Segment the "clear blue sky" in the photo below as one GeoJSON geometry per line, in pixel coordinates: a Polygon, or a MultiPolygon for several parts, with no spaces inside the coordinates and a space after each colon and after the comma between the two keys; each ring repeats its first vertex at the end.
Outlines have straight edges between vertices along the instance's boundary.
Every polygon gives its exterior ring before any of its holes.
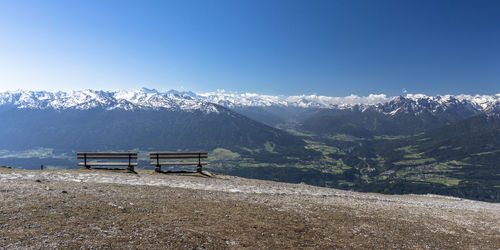
{"type": "Polygon", "coordinates": [[[500,1],[415,0],[377,1],[336,0],[318,1],[314,0],[292,1],[252,0],[148,1],[73,0],[55,1],[0,0],[0,90],[23,89],[69,90],[86,88],[105,89],[132,89],[146,87],[164,90],[173,88],[202,92],[223,89],[241,92],[293,95],[302,93],[341,96],[352,94],[365,95],[372,93],[400,94],[403,88],[410,93],[441,94],[493,94],[500,93],[500,1]]]}

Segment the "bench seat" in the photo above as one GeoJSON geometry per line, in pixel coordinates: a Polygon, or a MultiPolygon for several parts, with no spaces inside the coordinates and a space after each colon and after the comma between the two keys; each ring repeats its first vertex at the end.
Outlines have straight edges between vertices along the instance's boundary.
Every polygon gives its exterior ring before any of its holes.
{"type": "Polygon", "coordinates": [[[209,163],[205,162],[173,162],[159,162],[159,164],[156,162],[151,162],[150,164],[155,166],[158,165],[206,165],[209,163]]]}
{"type": "MultiPolygon", "coordinates": [[[[115,162],[87,162],[86,165],[89,166],[130,166],[136,166],[139,164],[135,162],[128,164],[130,163],[126,163],[122,162],[121,163],[115,162]]],[[[81,162],[77,164],[81,166],[85,166],[85,163],[81,162]]]]}

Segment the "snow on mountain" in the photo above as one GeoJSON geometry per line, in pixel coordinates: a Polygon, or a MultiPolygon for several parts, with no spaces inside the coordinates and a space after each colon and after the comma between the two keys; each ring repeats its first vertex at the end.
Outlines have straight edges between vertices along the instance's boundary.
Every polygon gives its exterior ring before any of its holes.
{"type": "Polygon", "coordinates": [[[387,112],[398,113],[398,112],[415,113],[429,111],[434,113],[451,109],[455,109],[462,110],[462,112],[470,111],[471,112],[496,112],[500,106],[500,95],[491,96],[489,95],[451,95],[445,95],[429,96],[422,94],[408,94],[404,97],[401,96],[396,98],[385,104],[379,104],[378,108],[383,110],[383,112],[387,112]],[[399,111],[395,111],[395,107],[399,107],[399,111]]]}
{"type": "Polygon", "coordinates": [[[231,108],[238,107],[256,107],[277,106],[275,105],[283,106],[287,106],[288,104],[286,101],[284,96],[279,96],[265,95],[250,93],[239,93],[227,92],[223,90],[219,90],[216,92],[211,92],[198,94],[197,96],[206,100],[210,102],[214,103],[231,108]]]}
{"type": "Polygon", "coordinates": [[[215,104],[230,108],[261,107],[270,107],[274,106],[285,107],[310,108],[344,109],[373,110],[392,115],[400,113],[439,112],[450,108],[473,112],[500,112],[500,94],[494,95],[445,95],[429,96],[421,94],[409,94],[397,97],[389,97],[384,94],[371,94],[367,96],[350,95],[343,97],[336,97],[316,95],[279,96],[250,93],[237,93],[220,90],[215,92],[201,93],[185,92],[173,90],[162,92],[152,89],[143,88],[135,91],[112,91],[82,90],[67,92],[28,91],[16,91],[0,93],[0,105],[10,105],[22,109],[77,109],[82,110],[95,108],[132,110],[141,109],[161,109],[193,111],[198,110],[208,113],[220,111],[220,107],[215,104]]]}
{"type": "Polygon", "coordinates": [[[372,110],[382,112],[386,114],[393,115],[400,113],[420,113],[426,111],[435,113],[451,108],[459,109],[472,112],[496,112],[500,111],[500,94],[494,95],[445,95],[429,96],[422,94],[408,94],[404,96],[390,97],[384,94],[371,94],[367,96],[350,95],[343,97],[337,97],[314,95],[280,96],[264,95],[249,93],[236,93],[219,90],[220,91],[200,94],[198,96],[210,102],[231,108],[258,107],[269,107],[274,106],[308,108],[345,109],[354,109],[363,111],[372,110]]]}
{"type": "Polygon", "coordinates": [[[69,92],[26,91],[17,91],[0,93],[0,105],[10,105],[22,109],[54,109],[58,110],[71,109],[84,110],[96,108],[103,108],[108,110],[121,109],[125,110],[148,109],[162,109],[192,111],[196,110],[200,110],[206,113],[219,112],[220,107],[204,100],[191,97],[189,93],[178,92],[176,91],[164,93],[143,88],[143,89],[132,91],[109,91],[81,90],[69,92]]]}
{"type": "Polygon", "coordinates": [[[333,97],[325,96],[311,95],[291,96],[286,98],[288,105],[300,107],[306,107],[329,108],[344,108],[349,107],[355,105],[373,105],[386,102],[392,100],[384,94],[371,94],[364,97],[350,94],[352,95],[344,97],[333,97]]]}
{"type": "Polygon", "coordinates": [[[291,107],[312,108],[334,108],[351,106],[358,104],[371,105],[390,101],[392,99],[383,94],[371,94],[365,97],[354,95],[343,97],[335,97],[316,95],[281,96],[265,95],[250,93],[239,93],[227,92],[223,90],[217,90],[219,91],[199,94],[197,95],[208,101],[224,106],[232,108],[237,107],[258,107],[281,106],[291,107]]]}
{"type": "Polygon", "coordinates": [[[455,109],[463,113],[475,113],[481,111],[476,105],[466,100],[460,100],[451,95],[439,96],[428,96],[420,94],[412,95],[414,94],[409,94],[404,97],[403,96],[397,97],[386,103],[382,103],[371,108],[383,113],[393,115],[401,113],[406,113],[419,114],[426,112],[436,113],[445,111],[449,109],[455,109]]]}

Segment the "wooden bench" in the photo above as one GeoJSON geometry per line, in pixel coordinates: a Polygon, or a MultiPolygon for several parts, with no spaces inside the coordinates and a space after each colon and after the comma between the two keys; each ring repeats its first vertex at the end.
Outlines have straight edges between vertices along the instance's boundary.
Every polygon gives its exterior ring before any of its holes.
{"type": "Polygon", "coordinates": [[[92,166],[100,166],[104,167],[113,166],[126,166],[128,170],[134,172],[134,166],[138,166],[137,159],[137,153],[127,152],[123,152],[119,153],[115,152],[77,152],[77,159],[83,160],[83,162],[79,162],[78,165],[86,167],[88,170],[92,166]],[[117,160],[119,161],[111,162],[107,161],[103,162],[102,160],[117,160]]]}
{"type": "Polygon", "coordinates": [[[202,165],[207,165],[207,162],[203,162],[202,159],[208,159],[208,152],[150,152],[150,159],[152,160],[151,165],[156,166],[155,171],[157,172],[161,172],[161,165],[197,165],[197,172],[202,173],[202,165]],[[193,161],[193,159],[197,159],[197,161],[193,161]]]}

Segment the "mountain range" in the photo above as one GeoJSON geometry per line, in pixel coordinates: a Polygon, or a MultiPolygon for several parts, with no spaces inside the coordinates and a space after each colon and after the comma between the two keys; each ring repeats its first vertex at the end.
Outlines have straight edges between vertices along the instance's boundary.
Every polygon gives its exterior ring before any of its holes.
{"type": "Polygon", "coordinates": [[[346,109],[356,109],[365,110],[373,108],[388,115],[400,112],[416,112],[426,108],[433,111],[445,109],[450,106],[457,105],[463,105],[472,110],[481,111],[499,110],[500,104],[500,94],[494,95],[445,95],[429,96],[421,94],[408,94],[404,96],[390,97],[384,94],[372,94],[365,96],[352,95],[344,97],[335,97],[315,95],[279,96],[244,93],[239,94],[225,91],[221,91],[195,94],[191,92],[171,90],[163,92],[152,89],[143,88],[135,91],[121,91],[80,90],[68,92],[30,91],[17,90],[0,93],[0,105],[14,105],[19,108],[35,108],[44,109],[48,108],[59,109],[87,109],[101,107],[108,109],[156,109],[163,108],[172,109],[179,108],[184,110],[201,109],[200,103],[209,103],[216,104],[230,108],[243,107],[286,107],[309,108],[346,109]],[[398,105],[398,101],[408,100],[412,102],[402,109],[398,105]]]}
{"type": "Polygon", "coordinates": [[[302,150],[305,144],[302,140],[286,132],[260,123],[219,105],[191,97],[189,94],[172,91],[163,94],[153,90],[141,89],[142,90],[127,92],[123,91],[111,92],[88,90],[76,91],[69,93],[64,92],[26,91],[9,92],[0,94],[0,112],[2,128],[0,132],[0,148],[7,151],[10,155],[12,150],[20,151],[41,148],[48,148],[68,154],[75,151],[132,150],[154,151],[161,150],[212,150],[218,148],[227,148],[245,154],[256,156],[267,146],[280,153],[278,158],[283,158],[294,152],[302,150]]]}
{"type": "Polygon", "coordinates": [[[164,92],[145,88],[134,91],[111,91],[83,90],[67,92],[27,91],[13,91],[0,93],[0,164],[31,168],[39,166],[40,161],[52,166],[75,166],[74,151],[132,150],[142,152],[162,150],[175,151],[202,150],[210,151],[210,166],[213,170],[241,176],[292,182],[304,182],[317,185],[390,193],[438,193],[485,200],[499,201],[500,173],[498,164],[500,148],[495,142],[500,140],[500,95],[445,95],[433,96],[408,94],[404,96],[389,97],[383,94],[375,94],[364,96],[331,97],[314,95],[280,96],[225,92],[198,93],[171,90],[164,92]]]}

